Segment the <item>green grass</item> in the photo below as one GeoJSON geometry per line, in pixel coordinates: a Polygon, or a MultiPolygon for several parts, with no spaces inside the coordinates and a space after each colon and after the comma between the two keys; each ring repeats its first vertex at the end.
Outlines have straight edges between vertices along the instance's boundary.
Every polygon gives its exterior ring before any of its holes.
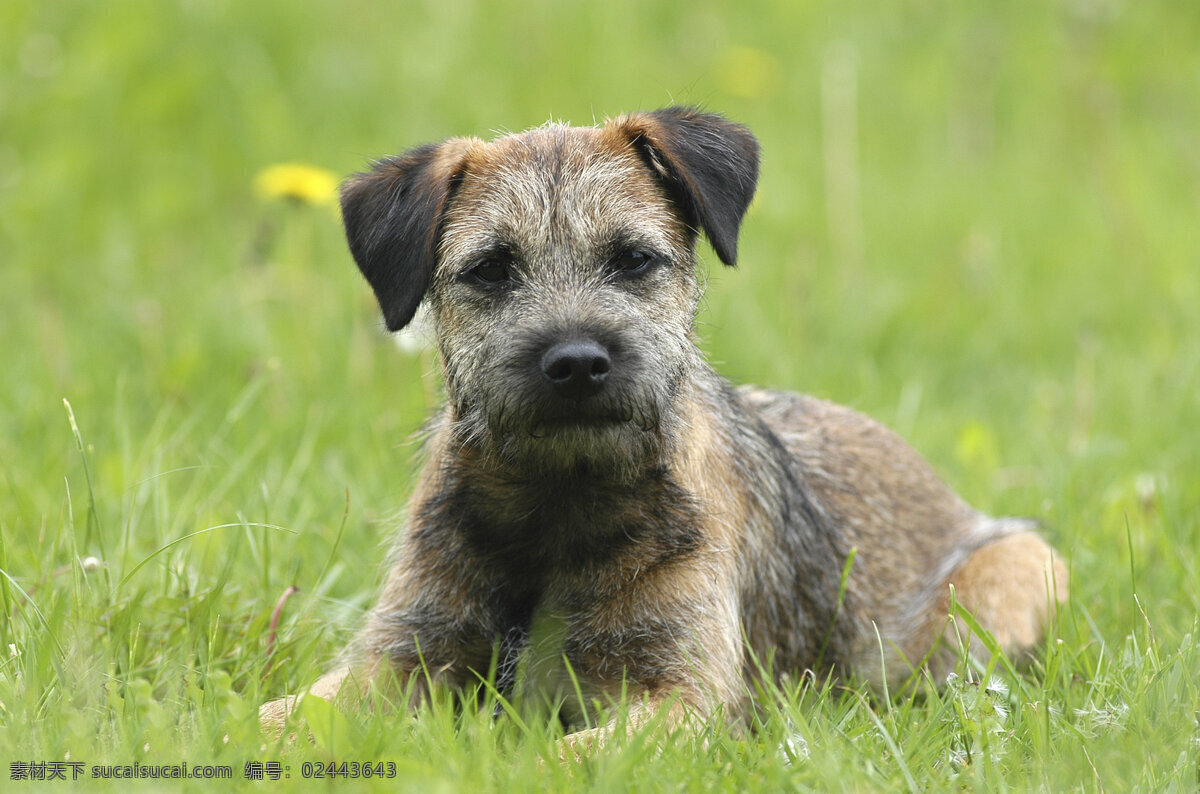
{"type": "Polygon", "coordinates": [[[1200,234],[1200,5],[1162,2],[754,3],[681,2],[335,4],[14,0],[0,5],[0,705],[0,762],[231,764],[240,786],[245,761],[286,762],[296,789],[304,761],[389,759],[398,769],[388,790],[907,790],[1195,790],[1200,783],[1200,234]],[[1038,666],[1018,676],[999,668],[921,699],[871,700],[858,688],[791,687],[763,695],[757,730],[737,735],[716,722],[700,734],[665,738],[662,728],[606,748],[577,766],[538,766],[557,734],[544,720],[457,711],[445,701],[413,717],[313,717],[315,743],[280,749],[257,734],[256,704],[313,680],[345,641],[373,597],[384,549],[409,491],[418,446],[411,439],[437,398],[430,359],[399,352],[386,337],[329,208],[263,203],[252,192],[254,174],[277,161],[307,161],[343,175],[378,156],[449,135],[523,128],[556,117],[578,122],[675,101],[704,103],[752,126],[765,148],[761,192],[744,228],[738,271],[711,264],[701,336],[716,367],[734,380],[812,392],[864,410],[903,432],[967,498],[988,512],[1037,516],[1072,566],[1074,597],[1038,666]],[[273,643],[271,611],[291,584],[273,643]]]}

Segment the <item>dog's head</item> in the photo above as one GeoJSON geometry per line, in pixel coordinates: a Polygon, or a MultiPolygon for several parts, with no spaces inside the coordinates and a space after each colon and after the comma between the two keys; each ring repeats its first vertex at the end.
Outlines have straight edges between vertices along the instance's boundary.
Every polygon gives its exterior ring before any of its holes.
{"type": "Polygon", "coordinates": [[[701,228],[725,265],[736,263],[738,229],[756,188],[758,145],[748,130],[717,116],[682,107],[620,117],[596,129],[550,125],[487,143],[477,139],[453,139],[407,152],[347,181],[342,193],[343,214],[351,253],[376,294],[390,331],[406,326],[422,300],[427,299],[441,354],[454,421],[464,440],[502,462],[545,475],[583,470],[629,476],[657,457],[666,438],[680,388],[699,361],[691,334],[699,293],[693,248],[701,228]]]}

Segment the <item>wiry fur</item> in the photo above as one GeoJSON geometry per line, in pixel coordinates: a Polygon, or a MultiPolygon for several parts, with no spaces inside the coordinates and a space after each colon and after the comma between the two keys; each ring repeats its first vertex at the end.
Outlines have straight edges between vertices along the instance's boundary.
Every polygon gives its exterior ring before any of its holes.
{"type": "MultiPolygon", "coordinates": [[[[428,464],[420,477],[384,588],[346,668],[318,681],[313,693],[332,698],[349,672],[362,685],[383,669],[405,677],[423,665],[448,684],[462,685],[488,670],[497,652],[500,687],[513,686],[522,656],[532,657],[530,678],[551,692],[566,692],[564,657],[589,696],[615,697],[625,683],[650,712],[675,692],[679,709],[742,711],[754,653],[778,673],[813,669],[897,684],[925,659],[936,670],[947,669],[957,646],[931,652],[947,628],[949,584],[1011,653],[1023,653],[1038,641],[1056,601],[1066,595],[1066,571],[1025,522],[985,518],[965,504],[894,434],[849,409],[798,395],[732,388],[711,371],[695,344],[693,324],[699,298],[693,245],[702,229],[726,265],[737,260],[737,232],[757,181],[758,145],[744,127],[683,107],[619,118],[597,129],[552,125],[495,140],[455,139],[389,160],[348,182],[343,195],[349,245],[393,329],[407,323],[420,299],[426,299],[441,353],[447,401],[432,427],[428,464]],[[604,383],[584,397],[553,385],[546,362],[561,341],[584,340],[596,353],[587,374],[604,383]],[[637,272],[616,266],[632,254],[651,253],[653,266],[637,272]],[[503,283],[478,278],[480,263],[503,263],[503,283]],[[842,571],[853,554],[845,591],[839,599],[842,571]]],[[[293,700],[264,705],[264,723],[279,724],[293,700]]],[[[604,737],[602,730],[575,738],[583,744],[604,737]]]]}

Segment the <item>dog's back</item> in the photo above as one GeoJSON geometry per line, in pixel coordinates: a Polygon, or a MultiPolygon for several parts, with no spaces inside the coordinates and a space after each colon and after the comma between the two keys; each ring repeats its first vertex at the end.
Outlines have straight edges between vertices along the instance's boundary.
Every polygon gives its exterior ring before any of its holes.
{"type": "MultiPolygon", "coordinates": [[[[938,477],[927,461],[890,429],[850,408],[799,394],[743,388],[737,396],[787,451],[793,477],[788,481],[809,509],[803,520],[816,525],[812,532],[835,537],[842,559],[849,559],[846,582],[839,581],[838,629],[821,642],[824,660],[874,682],[903,682],[923,661],[937,674],[947,671],[958,654],[958,639],[970,640],[969,630],[949,623],[949,585],[954,584],[959,604],[983,619],[1008,653],[1021,658],[1039,638],[1054,605],[1067,597],[1067,573],[1061,560],[1051,561],[1051,548],[1035,534],[1033,521],[989,518],[970,507],[938,477]],[[980,599],[969,562],[984,547],[992,554],[1000,541],[1007,561],[1016,564],[1004,595],[980,599]],[[932,646],[946,631],[939,649],[930,654],[932,646]],[[1014,633],[1005,627],[1020,624],[1022,630],[1014,633]]],[[[757,599],[746,599],[747,626],[763,626],[763,638],[752,637],[752,646],[787,648],[784,638],[796,629],[774,613],[755,619],[757,599]]],[[[773,571],[772,553],[766,549],[757,561],[747,563],[746,578],[751,581],[762,574],[754,569],[773,571]]],[[[776,656],[780,670],[807,667],[803,659],[776,656]]],[[[811,584],[793,577],[793,587],[801,591],[811,584]]],[[[785,579],[787,571],[772,572],[785,579]]]]}

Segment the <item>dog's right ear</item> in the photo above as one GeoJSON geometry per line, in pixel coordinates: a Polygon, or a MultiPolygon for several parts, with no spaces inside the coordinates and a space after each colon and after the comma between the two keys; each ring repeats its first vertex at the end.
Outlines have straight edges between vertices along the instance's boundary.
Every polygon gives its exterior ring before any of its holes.
{"type": "Polygon", "coordinates": [[[350,250],[359,268],[374,291],[389,330],[398,331],[410,322],[428,287],[435,262],[442,221],[450,198],[465,169],[465,153],[470,141],[466,139],[452,139],[442,143],[427,145],[376,163],[371,171],[353,176],[341,188],[342,217],[350,250]]]}

